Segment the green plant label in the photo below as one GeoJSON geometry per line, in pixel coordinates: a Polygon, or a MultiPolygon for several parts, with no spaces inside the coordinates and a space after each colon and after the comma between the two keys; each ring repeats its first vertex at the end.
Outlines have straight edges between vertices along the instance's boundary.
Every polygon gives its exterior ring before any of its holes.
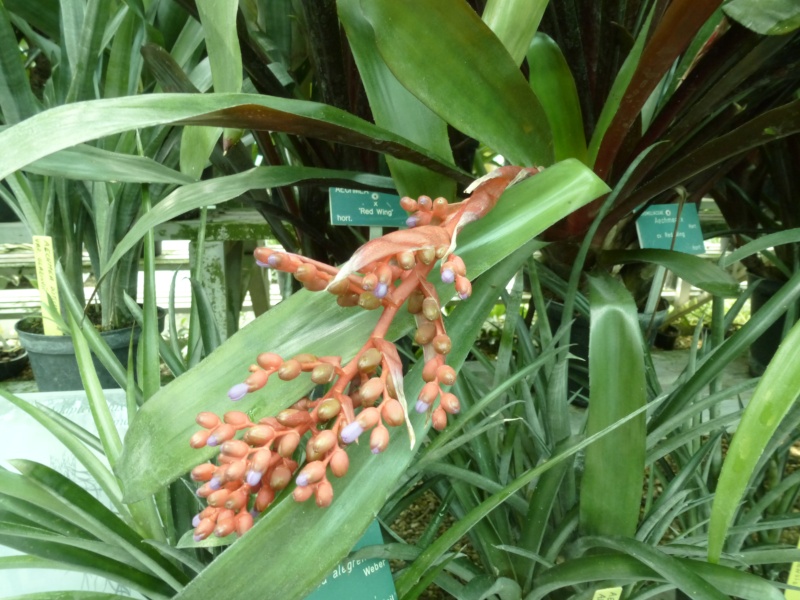
{"type": "Polygon", "coordinates": [[[620,600],[622,592],[622,587],[616,587],[614,588],[608,588],[595,591],[592,600],[620,600]]]}
{"type": "MultiPolygon", "coordinates": [[[[353,559],[347,558],[334,569],[313,593],[306,597],[306,600],[340,600],[345,598],[363,600],[397,600],[397,595],[388,561],[384,559],[353,559]]],[[[356,544],[353,550],[357,550],[364,546],[384,544],[378,522],[373,521],[363,536],[356,544]]]]}
{"type": "Polygon", "coordinates": [[[408,215],[400,206],[400,196],[391,194],[341,188],[329,188],[331,223],[335,225],[367,226],[380,227],[397,227],[404,226],[408,215]]]}
{"type": "MultiPolygon", "coordinates": [[[[796,587],[800,587],[800,563],[794,562],[792,564],[790,572],[787,580],[787,584],[796,587]]],[[[785,592],[785,596],[786,600],[800,600],[800,591],[787,589],[785,592]]],[[[797,547],[800,548],[800,542],[797,547]]]]}
{"type": "Polygon", "coordinates": [[[677,204],[659,204],[648,207],[636,221],[636,228],[641,248],[670,249],[691,254],[701,254],[705,252],[705,248],[696,205],[687,202],[682,208],[677,204]],[[678,223],[678,213],[681,217],[678,223]]]}

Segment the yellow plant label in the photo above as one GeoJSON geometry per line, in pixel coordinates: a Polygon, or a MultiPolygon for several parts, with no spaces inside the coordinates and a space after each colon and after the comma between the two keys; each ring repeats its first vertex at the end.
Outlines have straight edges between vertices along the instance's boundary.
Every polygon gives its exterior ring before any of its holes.
{"type": "Polygon", "coordinates": [[[614,588],[608,588],[604,589],[596,590],[592,599],[593,600],[620,600],[622,593],[622,587],[616,587],[614,588]]]}
{"type": "Polygon", "coordinates": [[[34,258],[39,291],[41,300],[44,331],[45,335],[62,335],[61,331],[54,322],[48,316],[48,309],[58,312],[60,304],[55,269],[55,262],[52,238],[48,236],[33,236],[34,258]]]}
{"type": "MultiPolygon", "coordinates": [[[[787,584],[797,587],[800,587],[800,562],[793,562],[787,581],[787,584]]],[[[787,589],[785,592],[785,598],[788,600],[800,600],[800,591],[787,589]]],[[[800,542],[798,542],[798,549],[800,549],[800,542]]]]}

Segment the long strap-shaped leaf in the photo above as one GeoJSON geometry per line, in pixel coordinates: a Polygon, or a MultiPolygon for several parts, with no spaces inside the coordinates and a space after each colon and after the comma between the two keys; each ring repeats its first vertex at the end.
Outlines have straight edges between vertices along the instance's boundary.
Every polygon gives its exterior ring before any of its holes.
{"type": "Polygon", "coordinates": [[[503,45],[464,0],[440,0],[433,2],[422,0],[361,0],[361,8],[372,27],[379,52],[399,81],[440,117],[461,131],[484,142],[516,164],[528,166],[549,165],[553,160],[552,139],[547,118],[538,100],[503,45]]]}
{"type": "Polygon", "coordinates": [[[800,394],[800,322],[791,329],[768,366],[745,411],[728,450],[714,497],[709,532],[708,559],[715,563],[719,560],[727,532],[739,507],[740,502],[766,445],[800,394]]]}
{"type": "Polygon", "coordinates": [[[250,94],[150,94],[139,96],[81,102],[57,107],[34,116],[0,132],[0,180],[40,158],[80,143],[117,133],[151,126],[169,124],[217,126],[279,131],[344,143],[381,152],[420,164],[462,182],[470,181],[470,177],[446,160],[405,139],[341,110],[320,103],[250,94]]]}
{"type": "MultiPolygon", "coordinates": [[[[671,579],[662,571],[633,555],[636,548],[645,547],[652,550],[649,554],[655,553],[671,562],[673,570],[696,574],[725,594],[749,600],[782,600],[783,596],[775,586],[759,577],[730,568],[691,560],[667,557],[646,544],[625,544],[632,554],[605,554],[583,557],[567,561],[543,573],[535,582],[536,589],[525,600],[539,600],[555,590],[573,585],[593,582],[612,581],[621,584],[629,582],[639,583],[645,580],[658,581],[669,581],[677,586],[677,582],[671,579]]],[[[702,598],[707,596],[696,595],[691,598],[702,598]]]]}
{"type": "MultiPolygon", "coordinates": [[[[593,435],[630,413],[644,406],[646,402],[644,352],[635,304],[630,294],[620,283],[606,276],[590,278],[591,328],[589,354],[590,400],[587,433],[593,435]]],[[[581,528],[586,534],[633,536],[638,522],[645,457],[645,416],[641,415],[586,449],[584,473],[581,486],[580,513],[581,528]]]]}

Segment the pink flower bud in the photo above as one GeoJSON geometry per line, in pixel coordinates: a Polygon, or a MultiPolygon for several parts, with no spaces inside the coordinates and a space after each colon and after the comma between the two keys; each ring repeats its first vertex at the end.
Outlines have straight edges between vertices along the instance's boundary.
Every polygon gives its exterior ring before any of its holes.
{"type": "Polygon", "coordinates": [[[284,465],[277,465],[270,474],[269,482],[269,486],[275,490],[282,490],[288,485],[291,480],[292,472],[284,465]]]}
{"type": "Polygon", "coordinates": [[[459,400],[453,393],[443,392],[440,401],[440,405],[447,413],[455,415],[455,414],[459,414],[461,409],[459,400]]]}
{"type": "Polygon", "coordinates": [[[402,406],[399,401],[395,399],[391,399],[391,400],[383,402],[380,407],[382,419],[388,425],[394,427],[402,425],[405,420],[404,412],[402,406]]]}
{"type": "Polygon", "coordinates": [[[329,463],[331,471],[336,477],[342,477],[347,473],[349,466],[349,458],[347,454],[343,449],[340,448],[335,450],[329,463]]]}
{"type": "Polygon", "coordinates": [[[237,535],[241,536],[243,535],[252,528],[254,519],[252,515],[248,512],[243,511],[236,515],[235,520],[235,528],[237,535]]]}
{"type": "Polygon", "coordinates": [[[212,477],[217,467],[211,463],[204,463],[193,468],[190,474],[191,479],[195,481],[200,481],[204,482],[209,481],[212,477]]]}
{"type": "Polygon", "coordinates": [[[257,360],[258,365],[263,369],[270,371],[273,371],[279,369],[283,363],[283,359],[278,355],[274,353],[265,352],[258,355],[257,360]]]}
{"type": "Polygon", "coordinates": [[[447,415],[441,406],[435,409],[432,416],[432,422],[433,428],[438,431],[442,431],[446,427],[447,421],[447,415]]]}
{"type": "Polygon", "coordinates": [[[251,373],[244,383],[247,387],[247,392],[253,392],[262,389],[266,384],[269,377],[269,372],[259,369],[251,373]]]}
{"type": "Polygon", "coordinates": [[[203,430],[194,433],[190,439],[190,446],[195,449],[205,447],[211,434],[211,432],[207,430],[203,430]]]}
{"type": "Polygon", "coordinates": [[[443,385],[454,385],[456,378],[456,372],[451,366],[447,365],[442,365],[437,368],[436,373],[436,379],[443,385]]]}
{"type": "Polygon", "coordinates": [[[308,500],[313,495],[314,491],[314,486],[297,486],[293,491],[292,495],[295,501],[300,502],[304,502],[308,500]]]}
{"type": "Polygon", "coordinates": [[[296,449],[300,441],[300,435],[295,431],[291,431],[282,436],[278,445],[278,454],[285,458],[290,458],[296,449]]]}
{"type": "Polygon", "coordinates": [[[295,480],[298,486],[305,486],[317,483],[323,479],[325,475],[325,465],[320,461],[314,461],[307,464],[299,473],[295,480]]]}
{"type": "Polygon", "coordinates": [[[209,412],[200,412],[196,417],[196,423],[202,427],[206,429],[212,429],[217,426],[220,422],[219,418],[216,414],[209,412]]]}
{"type": "Polygon", "coordinates": [[[248,417],[246,413],[239,411],[229,411],[225,413],[223,418],[224,422],[237,428],[244,426],[250,422],[248,417]]]}
{"type": "Polygon", "coordinates": [[[387,448],[389,441],[389,432],[384,425],[378,424],[372,431],[370,437],[370,447],[373,454],[381,453],[387,448]]]}
{"type": "Polygon", "coordinates": [[[316,503],[318,507],[323,508],[329,507],[333,499],[333,489],[331,484],[327,481],[323,481],[318,484],[316,491],[316,503]]]}

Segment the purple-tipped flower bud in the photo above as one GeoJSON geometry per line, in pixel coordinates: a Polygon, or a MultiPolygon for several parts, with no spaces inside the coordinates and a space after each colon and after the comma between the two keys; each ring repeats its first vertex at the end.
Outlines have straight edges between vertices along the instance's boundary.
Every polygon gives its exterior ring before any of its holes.
{"type": "Polygon", "coordinates": [[[213,490],[217,490],[221,488],[222,483],[220,479],[215,476],[208,482],[209,487],[213,490]]]}
{"type": "Polygon", "coordinates": [[[267,265],[271,267],[278,267],[282,260],[280,255],[278,254],[271,254],[267,260],[267,265]]]}
{"type": "Polygon", "coordinates": [[[217,435],[211,434],[213,435],[210,435],[206,443],[206,445],[210,447],[214,447],[218,445],[220,443],[216,436],[217,435]]]}
{"type": "Polygon", "coordinates": [[[419,218],[416,216],[411,216],[407,218],[406,223],[407,227],[412,228],[416,227],[419,222],[419,218]]]}
{"type": "Polygon", "coordinates": [[[448,284],[452,284],[455,280],[455,275],[454,271],[448,268],[441,271],[441,278],[442,282],[448,284]]]}
{"type": "Polygon", "coordinates": [[[256,258],[256,263],[259,267],[266,268],[270,268],[268,267],[272,266],[257,259],[256,258]]]}
{"type": "Polygon", "coordinates": [[[385,283],[379,282],[375,288],[373,293],[376,298],[383,298],[387,295],[388,291],[388,285],[385,283]]]}
{"type": "MultiPolygon", "coordinates": [[[[196,527],[200,524],[201,518],[199,513],[193,517],[192,522],[192,527],[196,527]]],[[[200,540],[195,540],[198,541],[200,540]]]]}
{"type": "Polygon", "coordinates": [[[418,400],[415,406],[415,410],[419,413],[423,413],[427,411],[428,410],[430,405],[425,403],[421,400],[418,400]]]}
{"type": "Polygon", "coordinates": [[[228,397],[233,401],[237,401],[243,398],[248,392],[248,385],[244,383],[238,383],[230,388],[228,392],[228,397]]]}
{"type": "Polygon", "coordinates": [[[364,429],[358,421],[353,421],[343,428],[340,435],[343,442],[347,444],[353,443],[364,431],[364,429]]]}
{"type": "Polygon", "coordinates": [[[256,471],[250,470],[247,474],[246,478],[246,482],[249,486],[254,487],[258,485],[262,478],[262,474],[256,471]]]}

